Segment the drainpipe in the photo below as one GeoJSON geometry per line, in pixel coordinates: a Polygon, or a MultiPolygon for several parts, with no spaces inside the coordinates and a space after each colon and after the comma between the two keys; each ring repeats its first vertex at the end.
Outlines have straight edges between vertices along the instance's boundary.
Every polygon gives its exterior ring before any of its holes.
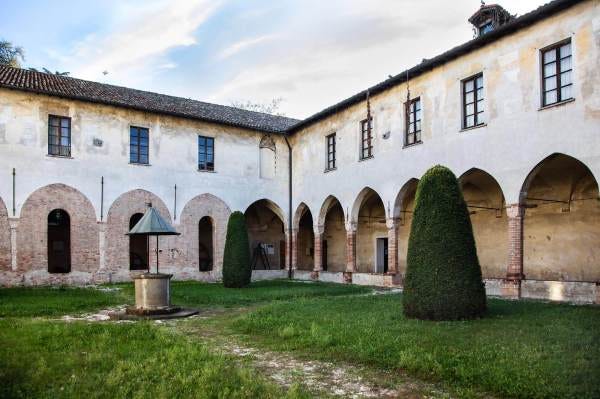
{"type": "Polygon", "coordinates": [[[286,133],[284,137],[288,148],[288,213],[288,255],[289,259],[287,259],[288,263],[288,278],[292,279],[293,275],[292,270],[292,248],[293,250],[292,241],[293,240],[292,233],[292,172],[292,148],[290,144],[286,133]]]}

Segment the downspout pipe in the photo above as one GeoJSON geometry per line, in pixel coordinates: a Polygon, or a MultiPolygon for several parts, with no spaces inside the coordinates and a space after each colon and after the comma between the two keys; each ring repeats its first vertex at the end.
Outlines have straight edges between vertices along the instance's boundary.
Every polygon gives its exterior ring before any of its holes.
{"type": "Polygon", "coordinates": [[[293,238],[292,231],[293,231],[292,224],[292,212],[293,214],[292,205],[292,176],[292,148],[289,141],[286,133],[284,137],[288,148],[288,239],[288,255],[289,259],[287,259],[288,263],[288,278],[291,279],[293,278],[292,262],[292,251],[293,247],[292,242],[293,238]]]}

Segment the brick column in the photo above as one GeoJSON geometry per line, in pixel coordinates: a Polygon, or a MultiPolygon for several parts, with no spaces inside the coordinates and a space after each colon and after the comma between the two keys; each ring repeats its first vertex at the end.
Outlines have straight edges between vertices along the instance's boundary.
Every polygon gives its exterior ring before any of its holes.
{"type": "Polygon", "coordinates": [[[355,223],[352,223],[346,226],[346,256],[347,260],[346,265],[346,270],[344,273],[344,278],[345,282],[350,283],[352,282],[352,273],[356,271],[356,233],[357,227],[355,223]]]}
{"type": "Polygon", "coordinates": [[[314,234],[314,262],[313,273],[317,275],[323,270],[322,260],[323,252],[322,254],[323,246],[323,233],[320,232],[319,229],[315,229],[314,234]]]}
{"type": "Polygon", "coordinates": [[[15,218],[9,218],[10,236],[11,260],[11,267],[13,271],[16,271],[18,267],[17,260],[17,232],[19,221],[19,219],[15,218]]]}
{"type": "Polygon", "coordinates": [[[391,218],[386,220],[386,225],[388,229],[388,274],[394,275],[398,273],[398,243],[397,222],[395,219],[391,218]]]}
{"type": "Polygon", "coordinates": [[[298,235],[298,229],[292,229],[292,250],[291,259],[292,265],[291,263],[292,270],[293,272],[297,270],[298,266],[298,252],[299,248],[298,235]]]}
{"type": "MultiPolygon", "coordinates": [[[[287,270],[288,270],[291,265],[293,255],[293,242],[298,240],[292,238],[294,237],[290,237],[290,234],[286,228],[285,239],[285,256],[283,268],[287,270]]],[[[294,235],[293,231],[291,235],[294,235]]],[[[281,264],[280,267],[281,269],[281,264]]]]}
{"type": "Polygon", "coordinates": [[[523,268],[523,228],[524,208],[519,204],[512,204],[507,207],[508,223],[508,257],[507,274],[506,278],[503,282],[502,290],[503,296],[516,299],[520,298],[521,292],[521,280],[524,279],[523,268]]]}

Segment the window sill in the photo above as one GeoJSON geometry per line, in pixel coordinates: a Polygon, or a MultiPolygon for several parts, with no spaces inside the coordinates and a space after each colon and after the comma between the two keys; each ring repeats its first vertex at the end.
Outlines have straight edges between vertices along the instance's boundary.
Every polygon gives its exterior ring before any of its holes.
{"type": "Polygon", "coordinates": [[[198,172],[203,173],[218,173],[214,170],[198,169],[197,169],[198,172]]]}
{"type": "Polygon", "coordinates": [[[75,159],[71,156],[64,156],[58,155],[46,154],[46,157],[51,158],[68,159],[75,159]]]}
{"type": "Polygon", "coordinates": [[[337,167],[333,167],[335,168],[326,169],[325,168],[324,173],[327,173],[332,172],[337,170],[337,167]]]}
{"type": "Polygon", "coordinates": [[[538,109],[538,111],[542,111],[548,109],[561,106],[575,101],[575,98],[570,98],[570,99],[555,103],[543,106],[538,109]]]}
{"type": "Polygon", "coordinates": [[[141,166],[148,167],[152,165],[148,163],[143,163],[129,162],[129,165],[137,166],[141,166]]]}
{"type": "Polygon", "coordinates": [[[462,128],[459,132],[464,132],[485,127],[487,127],[487,123],[483,123],[483,124],[478,125],[466,128],[462,128]]]}
{"type": "Polygon", "coordinates": [[[364,158],[359,158],[359,162],[367,161],[373,159],[374,157],[372,154],[371,156],[364,158]]]}
{"type": "Polygon", "coordinates": [[[421,141],[417,142],[411,144],[407,144],[403,145],[402,149],[403,148],[404,149],[417,146],[423,144],[423,142],[421,141]]]}

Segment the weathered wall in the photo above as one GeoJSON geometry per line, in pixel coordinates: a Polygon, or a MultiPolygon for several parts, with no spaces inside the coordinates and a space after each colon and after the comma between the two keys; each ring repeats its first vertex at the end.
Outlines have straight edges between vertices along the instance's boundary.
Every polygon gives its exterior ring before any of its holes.
{"type": "MultiPolygon", "coordinates": [[[[292,136],[294,179],[294,205],[304,202],[312,209],[320,209],[327,198],[332,195],[339,199],[343,210],[351,210],[363,187],[369,186],[381,197],[386,208],[395,203],[398,193],[405,183],[420,176],[434,164],[446,165],[458,176],[473,168],[483,169],[497,181],[507,205],[519,203],[521,188],[530,171],[543,159],[554,153],[568,154],[584,163],[596,177],[600,175],[600,141],[597,137],[600,120],[600,99],[596,88],[600,87],[600,9],[598,1],[588,1],[472,52],[410,80],[411,98],[421,97],[422,106],[422,144],[404,147],[404,132],[405,120],[402,104],[407,95],[407,85],[400,85],[371,97],[374,156],[367,160],[359,161],[360,121],[366,117],[367,108],[365,100],[309,126],[292,136]],[[571,37],[573,52],[573,101],[547,108],[540,108],[540,49],[558,42],[571,37]],[[483,71],[486,124],[478,128],[461,130],[461,80],[483,71]],[[325,172],[325,137],[335,131],[337,138],[337,170],[325,172]]],[[[480,259],[486,276],[506,276],[507,252],[507,218],[505,212],[498,218],[485,218],[483,212],[476,212],[472,217],[480,259]]],[[[573,219],[571,231],[556,225],[552,228],[570,232],[570,239],[563,235],[561,242],[581,240],[564,253],[574,257],[574,251],[589,258],[590,247],[600,247],[600,241],[595,233],[597,223],[593,213],[578,220],[573,219]]],[[[566,261],[564,255],[558,256],[559,245],[541,245],[540,250],[545,256],[562,261],[546,263],[544,268],[555,268],[560,275],[594,279],[596,271],[581,274],[582,264],[588,269],[600,270],[599,262],[566,261]]],[[[406,222],[399,229],[399,264],[402,271],[409,226],[406,222]]],[[[535,270],[536,259],[525,255],[525,270],[535,270]]],[[[525,220],[526,248],[532,246],[527,231],[533,227],[525,220]]],[[[535,276],[525,271],[526,276],[535,276]]]]}
{"type": "Polygon", "coordinates": [[[35,283],[44,281],[60,283],[78,282],[90,280],[99,267],[99,232],[92,204],[81,192],[64,184],[57,183],[40,188],[32,193],[23,205],[18,227],[17,244],[17,271],[23,275],[25,280],[35,283]],[[61,209],[67,212],[70,218],[71,273],[63,274],[48,274],[48,214],[54,209],[61,209]]]}
{"type": "Polygon", "coordinates": [[[372,273],[376,271],[377,253],[376,238],[387,238],[387,230],[385,222],[385,210],[380,198],[373,192],[370,198],[366,198],[360,208],[357,221],[356,246],[356,267],[358,272],[372,273]]]}
{"type": "Polygon", "coordinates": [[[323,239],[327,241],[327,271],[332,272],[343,272],[346,268],[346,233],[344,213],[339,203],[335,203],[327,213],[325,218],[323,239]]]}
{"type": "Polygon", "coordinates": [[[210,194],[202,194],[188,202],[182,212],[180,223],[182,235],[178,238],[186,261],[180,265],[183,273],[190,277],[196,277],[204,279],[219,278],[222,272],[223,256],[228,221],[231,211],[224,201],[210,194]],[[199,272],[199,221],[206,216],[211,217],[213,232],[212,236],[213,240],[212,244],[213,250],[213,270],[210,272],[199,272]]]}
{"type": "Polygon", "coordinates": [[[10,227],[8,219],[8,213],[5,204],[0,197],[0,271],[5,270],[11,270],[12,268],[11,262],[10,227]]]}

